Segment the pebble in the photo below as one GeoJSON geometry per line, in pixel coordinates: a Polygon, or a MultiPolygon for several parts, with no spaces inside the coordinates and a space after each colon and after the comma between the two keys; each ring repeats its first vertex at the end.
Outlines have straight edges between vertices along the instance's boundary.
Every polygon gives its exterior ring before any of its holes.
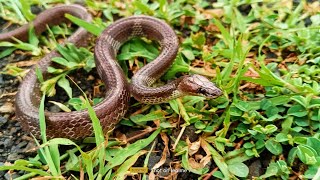
{"type": "Polygon", "coordinates": [[[12,153],[8,155],[10,156],[7,157],[7,161],[14,161],[19,159],[23,159],[25,157],[23,155],[16,153],[12,153]]]}
{"type": "Polygon", "coordinates": [[[6,180],[10,180],[18,178],[20,176],[16,173],[14,173],[12,174],[7,172],[4,176],[6,180]]]}
{"type": "MultiPolygon", "coordinates": [[[[0,171],[0,177],[2,177],[5,173],[7,171],[0,171]]],[[[4,163],[2,162],[0,162],[0,166],[4,166],[4,163]]]]}
{"type": "Polygon", "coordinates": [[[5,141],[3,143],[4,147],[7,148],[11,147],[13,144],[15,142],[10,139],[5,139],[5,141]]]}
{"type": "Polygon", "coordinates": [[[148,169],[152,169],[155,164],[158,163],[161,158],[161,156],[153,155],[152,154],[155,154],[153,153],[152,153],[150,157],[149,160],[149,162],[147,166],[148,166],[148,169]]]}
{"type": "Polygon", "coordinates": [[[0,127],[1,127],[5,124],[7,123],[8,119],[2,116],[0,116],[0,127]]]}
{"type": "Polygon", "coordinates": [[[3,76],[4,75],[0,74],[0,85],[4,83],[3,76]]]}
{"type": "Polygon", "coordinates": [[[262,165],[260,160],[258,159],[256,160],[249,165],[249,174],[248,176],[251,180],[254,177],[258,177],[262,174],[261,169],[262,171],[262,165]]]}
{"type": "Polygon", "coordinates": [[[25,147],[28,143],[29,142],[23,141],[21,142],[16,146],[20,148],[21,148],[25,147]]]}
{"type": "Polygon", "coordinates": [[[58,106],[54,105],[52,105],[51,107],[50,105],[49,111],[52,112],[60,112],[60,108],[58,106]]]}

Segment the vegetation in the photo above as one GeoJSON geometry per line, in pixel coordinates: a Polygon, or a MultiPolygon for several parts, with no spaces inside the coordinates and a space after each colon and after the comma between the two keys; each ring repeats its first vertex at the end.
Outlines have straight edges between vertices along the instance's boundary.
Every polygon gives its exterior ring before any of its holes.
{"type": "MultiPolygon", "coordinates": [[[[201,0],[178,0],[170,2],[163,0],[134,0],[126,2],[111,0],[107,3],[96,0],[85,0],[85,6],[96,15],[92,24],[84,23],[75,17],[67,16],[71,21],[85,28],[96,36],[118,17],[124,17],[136,14],[145,14],[163,19],[172,26],[179,37],[181,46],[175,62],[171,68],[162,78],[163,82],[188,73],[202,74],[210,78],[224,91],[224,95],[214,100],[206,100],[202,97],[188,96],[159,105],[148,105],[137,103],[131,105],[131,110],[119,124],[131,129],[142,129],[149,135],[130,143],[113,138],[114,134],[104,136],[86,94],[79,98],[73,96],[68,76],[77,69],[94,70],[93,55],[91,49],[77,48],[70,44],[57,47],[63,57],[51,59],[60,67],[51,67],[47,69],[53,76],[42,81],[42,90],[49,96],[55,96],[56,84],[65,90],[69,98],[69,102],[54,102],[63,110],[87,108],[94,125],[96,147],[87,152],[88,144],[80,144],[61,138],[46,140],[44,114],[44,96],[40,108],[42,143],[36,157],[17,161],[13,164],[1,165],[0,170],[22,170],[27,173],[18,179],[26,179],[33,177],[86,179],[123,179],[128,176],[136,176],[142,179],[153,179],[161,175],[155,170],[168,168],[165,164],[166,158],[172,158],[172,169],[186,169],[189,176],[196,174],[199,179],[207,179],[211,177],[222,179],[249,179],[249,167],[254,160],[262,161],[265,156],[269,157],[266,169],[261,169],[258,179],[270,178],[289,179],[320,179],[320,97],[320,7],[319,2],[263,0],[220,0],[212,2],[201,0]],[[129,169],[133,167],[147,167],[150,162],[149,157],[153,156],[153,150],[162,152],[160,160],[150,168],[148,173],[138,175],[129,169]],[[63,145],[71,145],[75,147],[65,151],[58,150],[63,145]],[[186,129],[193,129],[195,134],[188,134],[186,129]],[[156,145],[156,141],[163,144],[161,149],[156,145]]],[[[142,39],[133,39],[121,47],[118,57],[119,62],[126,74],[130,75],[135,67],[141,67],[159,54],[158,44],[142,39]]],[[[46,40],[42,37],[31,36],[29,42],[20,42],[14,43],[0,42],[0,46],[4,49],[0,54],[2,58],[20,49],[39,59],[49,49],[55,48],[56,44],[55,36],[61,38],[71,33],[67,25],[53,26],[48,31],[52,39],[46,40]]],[[[30,1],[25,0],[13,1],[0,0],[0,17],[13,23],[22,24],[32,20],[35,16],[27,10],[34,6],[49,8],[58,2],[53,0],[40,1],[36,0],[30,1]]],[[[24,70],[8,63],[6,68],[0,72],[16,76],[24,76],[24,70]]],[[[173,177],[184,174],[180,172],[164,175],[173,177]]],[[[71,2],[59,0],[62,4],[71,2]]],[[[255,170],[250,167],[250,174],[255,170]]]]}

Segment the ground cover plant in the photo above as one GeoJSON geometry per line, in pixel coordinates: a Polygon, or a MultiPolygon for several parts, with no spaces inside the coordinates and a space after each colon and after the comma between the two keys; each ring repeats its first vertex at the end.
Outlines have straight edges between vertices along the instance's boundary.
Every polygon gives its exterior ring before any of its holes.
{"type": "MultiPolygon", "coordinates": [[[[2,131],[15,121],[13,108],[10,109],[17,88],[14,80],[21,81],[28,70],[25,66],[30,66],[51,50],[57,48],[62,57],[52,59],[56,65],[48,68],[50,78],[45,78],[38,72],[38,78],[42,85],[41,89],[44,93],[39,109],[40,125],[42,133],[41,140],[35,140],[29,135],[22,140],[36,142],[32,152],[23,158],[10,159],[4,157],[0,169],[4,178],[27,179],[143,179],[251,179],[320,179],[320,142],[319,138],[320,118],[320,1],[235,0],[231,1],[179,0],[172,1],[160,0],[101,1],[95,0],[80,1],[94,16],[93,23],[87,23],[70,15],[66,15],[73,23],[86,29],[93,34],[92,43],[86,48],[77,48],[73,44],[57,45],[75,30],[75,26],[70,24],[48,27],[48,31],[40,36],[35,36],[31,27],[28,42],[0,42],[0,88],[0,116],[10,120],[1,124],[2,131]],[[208,100],[202,97],[188,96],[157,105],[140,104],[132,98],[129,111],[115,130],[104,136],[92,106],[100,101],[105,88],[95,71],[93,52],[95,38],[109,25],[117,19],[136,14],[145,14],[165,20],[175,31],[179,38],[180,44],[179,52],[174,63],[168,72],[161,78],[160,85],[184,74],[200,74],[206,76],[225,92],[218,99],[208,100]],[[77,143],[65,138],[47,139],[45,135],[44,109],[54,111],[67,111],[88,109],[94,128],[95,136],[77,143]],[[147,173],[139,173],[135,167],[143,168],[147,168],[147,173]],[[11,89],[3,88],[11,82],[11,89]]],[[[0,0],[1,30],[6,31],[33,20],[35,14],[58,4],[69,4],[75,2],[71,0],[20,1],[0,0]]],[[[122,46],[116,58],[129,79],[140,67],[156,58],[159,52],[158,44],[146,39],[133,39],[122,46]]]]}

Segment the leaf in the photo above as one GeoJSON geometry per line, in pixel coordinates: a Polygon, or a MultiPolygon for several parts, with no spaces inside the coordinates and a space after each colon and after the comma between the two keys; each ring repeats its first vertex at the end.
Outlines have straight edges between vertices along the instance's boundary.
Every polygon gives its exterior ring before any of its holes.
{"type": "Polygon", "coordinates": [[[317,138],[313,137],[309,137],[308,136],[306,145],[310,146],[312,148],[317,151],[317,155],[320,156],[320,140],[317,138]]]}
{"type": "Polygon", "coordinates": [[[272,101],[271,101],[268,99],[263,99],[260,103],[260,107],[262,110],[266,110],[271,107],[273,106],[272,101]]]}
{"type": "Polygon", "coordinates": [[[202,48],[206,41],[205,33],[200,31],[199,32],[195,34],[191,34],[191,38],[193,43],[193,46],[199,49],[203,49],[202,48]]]}
{"type": "Polygon", "coordinates": [[[270,124],[266,126],[265,126],[264,130],[265,128],[265,133],[268,134],[270,134],[274,132],[278,129],[275,125],[271,124],[270,124]]]}
{"type": "Polygon", "coordinates": [[[193,168],[189,162],[188,155],[188,151],[186,150],[182,156],[181,164],[183,168],[195,174],[203,175],[204,174],[208,171],[208,168],[193,168]]]}
{"type": "Polygon", "coordinates": [[[66,91],[67,94],[69,98],[72,98],[72,87],[71,89],[69,81],[65,78],[67,77],[63,76],[58,80],[57,84],[66,91]]]}
{"type": "Polygon", "coordinates": [[[250,107],[248,103],[244,101],[240,101],[234,104],[234,105],[242,111],[247,112],[250,110],[250,107]]]}
{"type": "Polygon", "coordinates": [[[38,79],[40,83],[43,83],[44,81],[43,77],[42,72],[38,66],[35,67],[35,72],[38,79]]]}
{"type": "Polygon", "coordinates": [[[171,100],[169,102],[170,106],[174,111],[177,115],[178,114],[181,112],[179,112],[179,108],[178,103],[176,99],[171,100]]]}
{"type": "Polygon", "coordinates": [[[50,60],[61,65],[66,66],[68,63],[69,62],[65,59],[61,57],[54,57],[50,60]]]}
{"type": "MultiPolygon", "coordinates": [[[[60,169],[60,159],[56,156],[59,156],[59,152],[57,148],[57,146],[53,145],[54,146],[44,147],[41,149],[41,153],[44,157],[45,158],[45,162],[47,163],[52,174],[52,175],[57,176],[61,174],[60,169]]],[[[41,99],[39,110],[39,120],[41,136],[43,143],[47,143],[46,130],[46,124],[44,108],[45,99],[45,95],[44,93],[41,99]]]]}
{"type": "Polygon", "coordinates": [[[298,149],[297,154],[297,155],[302,162],[309,165],[312,165],[317,163],[317,159],[316,158],[317,154],[315,150],[309,146],[301,144],[302,145],[297,146],[298,149]]]}
{"type": "Polygon", "coordinates": [[[235,175],[235,176],[242,177],[247,177],[249,173],[249,169],[248,166],[241,162],[237,162],[239,163],[229,164],[228,167],[229,171],[235,175]]]}
{"type": "Polygon", "coordinates": [[[121,164],[129,157],[135,154],[150,144],[157,136],[160,133],[161,129],[162,128],[159,128],[151,134],[148,138],[139,140],[133,143],[122,149],[117,150],[112,158],[110,158],[108,163],[106,167],[105,168],[105,172],[106,172],[112,168],[121,164]]]}
{"type": "Polygon", "coordinates": [[[16,170],[22,170],[28,172],[35,173],[33,174],[38,174],[42,176],[46,176],[49,177],[52,175],[46,172],[35,168],[31,168],[23,166],[17,165],[13,165],[11,166],[0,166],[0,171],[16,170]]]}
{"type": "Polygon", "coordinates": [[[195,128],[196,128],[201,130],[206,128],[207,125],[203,122],[202,121],[198,121],[194,124],[195,128]]]}
{"type": "Polygon", "coordinates": [[[29,43],[36,47],[38,47],[39,41],[39,40],[36,35],[35,32],[35,30],[33,26],[32,26],[30,27],[29,28],[28,34],[29,36],[29,43]]]}
{"type": "Polygon", "coordinates": [[[49,101],[49,102],[54,104],[64,111],[65,112],[71,112],[71,111],[68,107],[61,103],[53,101],[49,101]]]}
{"type": "MultiPolygon", "coordinates": [[[[99,167],[98,175],[97,179],[105,173],[103,173],[104,169],[106,152],[105,150],[105,146],[104,142],[105,142],[104,134],[100,121],[97,116],[87,97],[84,93],[83,95],[85,96],[86,104],[85,102],[88,112],[89,116],[92,122],[92,125],[95,139],[96,143],[96,146],[99,147],[99,148],[96,153],[98,157],[99,167]]],[[[90,161],[90,158],[86,158],[86,160],[84,161],[88,162],[89,166],[87,165],[86,167],[87,171],[90,171],[90,180],[92,177],[92,173],[93,169],[92,165],[92,161],[90,161]]]]}
{"type": "Polygon", "coordinates": [[[271,153],[275,155],[279,155],[281,154],[283,150],[281,145],[280,143],[275,141],[274,139],[269,139],[268,141],[267,139],[265,146],[271,153]]]}
{"type": "Polygon", "coordinates": [[[266,113],[267,117],[270,117],[268,118],[275,116],[279,113],[279,109],[277,107],[273,106],[272,106],[268,108],[267,108],[266,113]]]}
{"type": "Polygon", "coordinates": [[[276,163],[272,162],[271,162],[267,168],[267,169],[264,175],[260,176],[260,178],[266,178],[271,177],[277,175],[279,170],[278,171],[278,167],[276,163]]]}
{"type": "Polygon", "coordinates": [[[213,159],[216,164],[219,168],[220,170],[223,174],[225,178],[229,179],[229,178],[233,176],[229,173],[228,166],[225,161],[223,157],[208,143],[205,140],[201,139],[201,147],[206,151],[210,152],[213,159]]]}
{"type": "Polygon", "coordinates": [[[127,160],[121,165],[120,166],[117,170],[114,175],[114,178],[111,179],[114,179],[120,180],[125,179],[125,176],[128,171],[134,164],[136,162],[140,156],[145,154],[149,151],[143,150],[142,150],[138,152],[131,157],[127,160]]]}
{"type": "Polygon", "coordinates": [[[181,54],[182,53],[179,53],[176,58],[174,62],[170,68],[169,69],[164,76],[165,81],[166,80],[171,79],[175,77],[177,73],[183,72],[187,72],[186,73],[190,71],[189,65],[185,62],[181,54]]]}
{"type": "Polygon", "coordinates": [[[288,141],[288,137],[287,134],[283,133],[278,133],[276,136],[276,141],[279,142],[284,142],[288,141]]]}
{"type": "Polygon", "coordinates": [[[290,166],[292,166],[294,162],[297,155],[298,148],[297,147],[293,147],[289,152],[288,156],[287,161],[290,166]]]}
{"type": "Polygon", "coordinates": [[[304,107],[307,108],[308,106],[308,105],[306,100],[307,99],[302,96],[294,96],[292,97],[291,98],[291,99],[297,102],[304,107]]]}
{"type": "Polygon", "coordinates": [[[95,35],[95,36],[99,36],[102,32],[104,29],[104,28],[94,25],[86,21],[76,17],[69,14],[66,14],[65,17],[75,24],[76,24],[81,27],[82,27],[88,31],[89,32],[95,35]]]}
{"type": "Polygon", "coordinates": [[[82,110],[86,108],[85,103],[81,98],[71,98],[70,100],[69,98],[68,104],[71,105],[74,109],[78,111],[82,110]]]}
{"type": "Polygon", "coordinates": [[[290,115],[298,117],[303,117],[307,115],[308,113],[307,111],[302,105],[298,104],[296,105],[294,105],[289,108],[287,113],[289,114],[287,115],[290,115]]]}
{"type": "Polygon", "coordinates": [[[143,3],[143,2],[139,0],[135,0],[133,3],[133,5],[137,8],[143,13],[150,14],[148,15],[153,15],[154,13],[154,12],[148,5],[143,3]]]}
{"type": "Polygon", "coordinates": [[[194,54],[193,54],[192,50],[185,49],[180,52],[189,60],[194,60],[195,58],[194,54]]]}
{"type": "Polygon", "coordinates": [[[164,112],[159,110],[158,111],[154,111],[149,113],[150,114],[145,115],[139,114],[132,116],[130,116],[130,118],[133,122],[138,123],[150,121],[159,119],[164,118],[164,112]]]}
{"type": "Polygon", "coordinates": [[[32,21],[35,17],[34,13],[33,15],[31,11],[30,0],[28,3],[28,0],[20,0],[19,2],[21,3],[21,7],[20,9],[23,14],[24,18],[25,16],[28,21],[32,21]]]}
{"type": "Polygon", "coordinates": [[[0,53],[0,59],[2,59],[2,58],[7,56],[13,53],[13,51],[14,51],[18,48],[12,47],[11,48],[7,48],[1,52],[0,53]]]}
{"type": "Polygon", "coordinates": [[[4,42],[0,42],[0,47],[12,47],[16,45],[10,42],[2,41],[4,42]]]}

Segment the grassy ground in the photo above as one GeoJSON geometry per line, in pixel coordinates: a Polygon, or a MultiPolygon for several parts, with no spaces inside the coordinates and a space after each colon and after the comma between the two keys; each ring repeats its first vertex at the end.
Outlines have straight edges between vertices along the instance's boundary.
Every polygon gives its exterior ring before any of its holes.
{"type": "MultiPolygon", "coordinates": [[[[88,108],[95,126],[96,138],[77,144],[67,139],[57,139],[47,140],[44,135],[37,155],[33,158],[17,160],[13,163],[6,163],[0,170],[11,170],[12,173],[23,170],[25,174],[17,179],[28,179],[32,177],[84,179],[122,179],[130,177],[134,179],[156,179],[160,177],[167,177],[173,179],[247,179],[253,177],[260,179],[268,178],[289,179],[320,179],[320,142],[319,138],[320,118],[320,85],[320,1],[235,0],[231,1],[180,0],[169,2],[165,0],[132,0],[122,2],[111,0],[107,3],[93,0],[88,0],[83,3],[95,17],[93,23],[83,25],[96,36],[116,19],[136,14],[145,14],[163,19],[175,29],[180,41],[180,50],[175,62],[171,68],[162,78],[162,83],[184,74],[201,74],[210,78],[224,91],[224,95],[216,99],[208,101],[201,97],[188,96],[159,105],[145,105],[132,101],[129,112],[120,123],[120,127],[107,137],[101,136],[101,131],[89,102],[85,97],[75,96],[67,75],[83,70],[94,71],[92,47],[78,49],[71,45],[59,48],[59,52],[68,52],[60,59],[52,59],[66,67],[52,67],[47,70],[54,74],[49,80],[43,80],[42,89],[49,96],[56,96],[57,91],[64,91],[68,99],[63,102],[54,101],[53,104],[66,111],[88,108]],[[148,167],[148,174],[139,173],[131,167],[148,167]],[[73,53],[77,58],[68,57],[68,53],[73,53]],[[96,143],[96,147],[92,147],[89,142],[96,143]],[[62,150],[66,144],[69,150],[62,150]]],[[[25,53],[32,57],[31,60],[38,59],[56,45],[55,38],[48,39],[46,37],[56,37],[58,41],[72,32],[67,24],[51,28],[45,36],[30,38],[29,42],[20,42],[14,43],[0,42],[2,49],[0,57],[4,58],[12,53],[25,53]]],[[[159,50],[155,43],[139,39],[135,39],[122,46],[118,56],[119,62],[129,77],[140,67],[157,56],[159,50]]],[[[55,5],[57,1],[52,0],[40,1],[9,1],[1,0],[0,5],[0,16],[9,23],[22,24],[32,20],[35,16],[28,9],[38,7],[45,9],[55,5]]],[[[8,65],[0,72],[20,78],[25,75],[26,70],[13,63],[8,65]]],[[[39,113],[43,115],[44,98],[39,113]]],[[[98,102],[99,98],[93,98],[93,102],[98,102]]],[[[99,83],[94,87],[104,87],[99,83]]],[[[61,0],[60,3],[73,3],[61,0]]],[[[70,18],[76,23],[80,21],[70,18]]],[[[93,93],[86,96],[94,97],[93,93]]],[[[43,131],[45,125],[42,120],[43,131]]]]}

